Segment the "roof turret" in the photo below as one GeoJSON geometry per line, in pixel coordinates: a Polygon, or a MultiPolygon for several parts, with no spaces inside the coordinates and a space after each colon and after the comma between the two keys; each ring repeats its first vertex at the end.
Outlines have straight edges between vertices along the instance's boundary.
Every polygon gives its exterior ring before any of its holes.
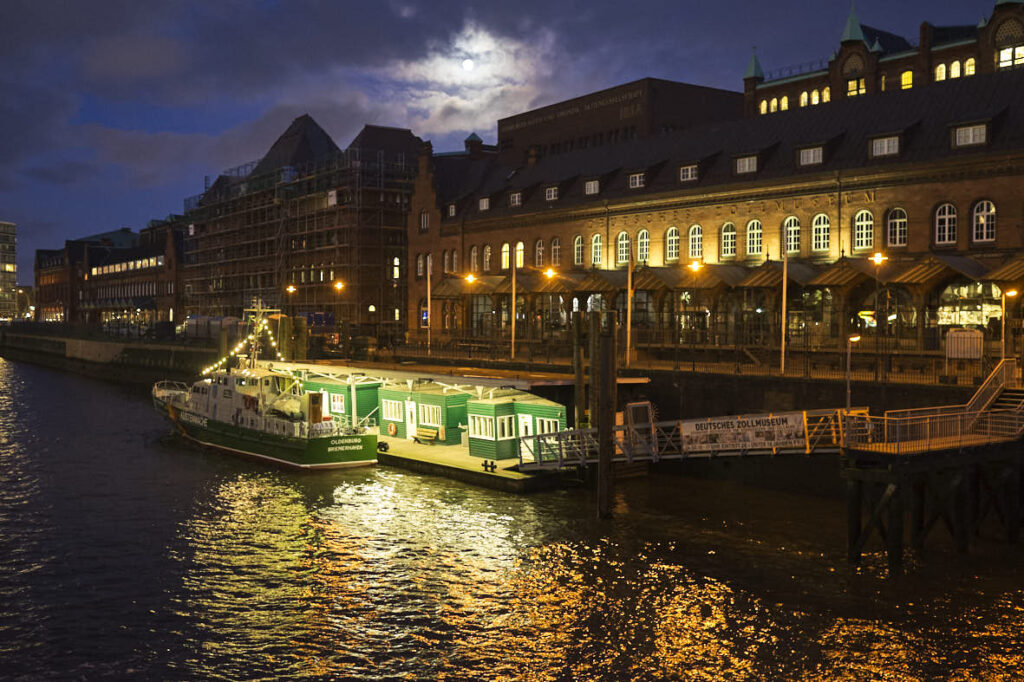
{"type": "Polygon", "coordinates": [[[841,39],[841,43],[852,41],[857,41],[866,42],[863,33],[860,22],[857,16],[854,4],[851,2],[850,12],[845,25],[841,39]]]}
{"type": "Polygon", "coordinates": [[[743,79],[754,78],[764,80],[764,74],[761,66],[755,51],[752,55],[743,79]]]}

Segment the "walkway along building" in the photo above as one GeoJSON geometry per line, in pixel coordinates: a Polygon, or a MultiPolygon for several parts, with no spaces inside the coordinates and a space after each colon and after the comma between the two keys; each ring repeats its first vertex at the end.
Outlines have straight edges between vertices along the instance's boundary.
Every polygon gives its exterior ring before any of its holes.
{"type": "Polygon", "coordinates": [[[404,331],[405,288],[401,286],[405,252],[405,221],[420,141],[407,130],[366,125],[346,150],[340,150],[311,116],[298,117],[259,161],[224,172],[201,194],[186,201],[186,262],[182,270],[183,304],[188,315],[239,316],[257,295],[268,305],[282,306],[291,314],[306,316],[315,329],[345,328],[349,333],[388,338],[404,331]]]}
{"type": "MultiPolygon", "coordinates": [[[[786,327],[791,348],[842,349],[851,332],[874,337],[878,350],[924,353],[939,352],[947,329],[971,326],[985,330],[991,351],[997,353],[1003,288],[1024,285],[1021,185],[1024,180],[1024,67],[1024,4],[1000,0],[982,27],[922,28],[928,44],[911,50],[909,42],[861,25],[852,14],[828,70],[768,81],[755,57],[748,69],[743,103],[734,115],[615,143],[541,154],[536,145],[517,159],[470,138],[465,152],[435,155],[425,146],[408,224],[410,336],[421,339],[427,319],[426,264],[432,262],[430,318],[435,339],[500,338],[509,334],[513,262],[516,268],[518,337],[537,342],[562,335],[574,309],[617,308],[625,320],[627,268],[633,266],[633,340],[650,349],[684,343],[714,347],[772,348],[780,343],[783,258],[789,278],[786,327]],[[837,92],[838,75],[854,73],[843,60],[857,53],[864,58],[855,93],[837,92]],[[904,60],[915,60],[909,87],[889,88],[888,63],[901,68],[904,60]],[[819,95],[801,106],[804,88],[819,95]],[[880,86],[867,86],[869,71],[880,86]]],[[[1020,298],[1006,302],[1012,315],[1020,298]]]]}

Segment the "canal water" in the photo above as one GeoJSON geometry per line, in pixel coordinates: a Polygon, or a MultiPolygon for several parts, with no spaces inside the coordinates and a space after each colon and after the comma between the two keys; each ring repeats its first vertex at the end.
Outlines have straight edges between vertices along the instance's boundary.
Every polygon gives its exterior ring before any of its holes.
{"type": "Polygon", "coordinates": [[[157,678],[162,679],[409,679],[852,679],[1021,678],[1024,655],[1024,594],[1020,550],[984,538],[970,557],[959,558],[941,546],[910,565],[908,577],[886,580],[882,554],[869,554],[859,570],[846,566],[842,502],[665,475],[618,483],[613,521],[598,522],[591,493],[578,489],[519,497],[383,467],[332,473],[297,474],[195,449],[168,437],[169,427],[150,407],[146,392],[0,359],[0,678],[35,679],[157,678]]]}

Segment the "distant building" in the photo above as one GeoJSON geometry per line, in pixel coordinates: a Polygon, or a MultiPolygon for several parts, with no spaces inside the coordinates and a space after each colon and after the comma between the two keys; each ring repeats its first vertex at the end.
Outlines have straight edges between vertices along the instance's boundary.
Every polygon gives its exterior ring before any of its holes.
{"type": "Polygon", "coordinates": [[[16,250],[16,224],[7,222],[0,222],[0,321],[10,320],[16,316],[18,308],[16,250]]]}
{"type": "Polygon", "coordinates": [[[189,315],[240,315],[254,297],[308,318],[315,331],[341,329],[353,335],[371,335],[386,339],[404,331],[405,222],[420,142],[409,130],[367,125],[343,151],[308,114],[296,119],[259,162],[224,172],[202,194],[186,201],[186,261],[182,269],[183,305],[189,315]]]}

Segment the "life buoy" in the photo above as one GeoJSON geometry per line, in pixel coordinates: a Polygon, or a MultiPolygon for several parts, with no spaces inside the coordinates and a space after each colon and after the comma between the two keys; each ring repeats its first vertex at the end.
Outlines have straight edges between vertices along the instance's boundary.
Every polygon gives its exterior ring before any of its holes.
{"type": "Polygon", "coordinates": [[[388,435],[395,436],[397,432],[397,428],[395,422],[389,422],[387,426],[388,435]]]}

